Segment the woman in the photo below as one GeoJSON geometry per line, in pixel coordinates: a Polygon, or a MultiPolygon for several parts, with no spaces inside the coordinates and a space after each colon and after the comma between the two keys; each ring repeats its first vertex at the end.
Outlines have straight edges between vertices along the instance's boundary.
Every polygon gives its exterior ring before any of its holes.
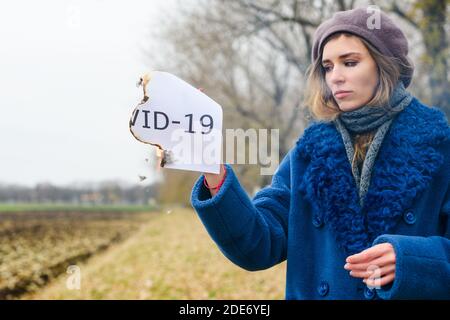
{"type": "Polygon", "coordinates": [[[287,259],[286,299],[450,299],[450,129],[443,113],[436,108],[426,106],[406,91],[414,70],[407,57],[408,45],[403,33],[386,14],[380,12],[380,28],[369,28],[370,14],[361,8],[337,13],[319,26],[315,33],[307,90],[309,108],[318,121],[312,123],[285,157],[273,177],[271,185],[259,191],[252,200],[246,194],[229,165],[222,165],[220,174],[203,174],[196,183],[191,194],[192,204],[209,233],[226,257],[246,270],[266,269],[287,259]]]}

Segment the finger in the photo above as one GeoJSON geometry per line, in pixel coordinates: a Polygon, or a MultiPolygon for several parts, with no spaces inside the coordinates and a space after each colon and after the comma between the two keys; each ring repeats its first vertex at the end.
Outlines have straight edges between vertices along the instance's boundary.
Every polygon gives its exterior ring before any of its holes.
{"type": "Polygon", "coordinates": [[[395,264],[395,255],[393,254],[390,254],[383,256],[367,263],[355,264],[350,264],[346,265],[346,269],[350,271],[361,271],[376,270],[390,264],[395,264]]]}
{"type": "Polygon", "coordinates": [[[163,155],[163,153],[161,149],[157,148],[156,149],[156,171],[159,172],[161,168],[161,163],[163,155]]]}
{"type": "Polygon", "coordinates": [[[395,271],[395,264],[389,264],[381,268],[378,268],[366,270],[353,270],[349,273],[352,277],[359,278],[363,278],[380,277],[395,271]]]}
{"type": "Polygon", "coordinates": [[[378,278],[383,277],[387,275],[395,272],[396,266],[395,264],[388,264],[388,265],[372,270],[371,275],[367,278],[378,278]]]}
{"type": "Polygon", "coordinates": [[[386,285],[392,282],[395,278],[395,272],[392,272],[380,278],[368,278],[363,280],[363,281],[367,286],[372,287],[378,288],[386,285]]]}
{"type": "Polygon", "coordinates": [[[374,270],[372,269],[381,268],[389,264],[395,264],[396,259],[395,258],[395,254],[392,250],[392,252],[386,254],[374,260],[364,263],[352,264],[348,263],[343,267],[347,270],[353,270],[366,271],[369,269],[374,270]]]}
{"type": "Polygon", "coordinates": [[[352,255],[348,257],[347,256],[346,262],[349,263],[353,264],[357,263],[366,262],[370,260],[372,260],[391,250],[392,250],[392,245],[389,243],[382,243],[369,248],[357,254],[352,255]]]}
{"type": "Polygon", "coordinates": [[[363,279],[368,278],[372,275],[373,271],[367,270],[368,271],[360,270],[353,270],[349,272],[350,276],[357,278],[361,278],[363,279]]]}

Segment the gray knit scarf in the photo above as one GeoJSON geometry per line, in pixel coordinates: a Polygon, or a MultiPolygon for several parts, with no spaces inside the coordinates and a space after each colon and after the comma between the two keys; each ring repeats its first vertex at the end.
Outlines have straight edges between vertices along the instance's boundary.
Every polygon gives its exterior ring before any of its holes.
{"type": "Polygon", "coordinates": [[[409,105],[413,97],[405,88],[401,80],[395,88],[391,95],[389,102],[387,106],[364,106],[355,110],[341,113],[334,122],[342,137],[346,150],[347,156],[352,166],[352,171],[354,177],[359,190],[359,197],[361,206],[363,206],[363,200],[368,190],[372,172],[375,160],[384,138],[390,127],[390,126],[396,115],[409,105]],[[370,132],[376,130],[374,138],[370,145],[364,160],[361,175],[357,165],[352,165],[352,161],[354,153],[352,138],[357,134],[370,132]]]}

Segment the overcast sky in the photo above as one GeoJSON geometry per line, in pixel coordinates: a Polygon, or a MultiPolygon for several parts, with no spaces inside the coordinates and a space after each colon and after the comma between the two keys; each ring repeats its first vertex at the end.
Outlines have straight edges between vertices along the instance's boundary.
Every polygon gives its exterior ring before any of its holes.
{"type": "Polygon", "coordinates": [[[96,182],[116,179],[132,183],[139,181],[138,175],[154,176],[145,160],[153,148],[139,142],[132,137],[128,128],[128,121],[132,111],[141,97],[141,90],[135,87],[139,75],[153,67],[145,59],[141,48],[153,40],[148,35],[149,28],[162,17],[161,10],[175,10],[174,1],[146,0],[117,1],[109,0],[63,1],[59,0],[27,1],[3,2],[0,12],[0,183],[10,183],[32,185],[38,182],[48,182],[59,185],[65,185],[74,182],[96,182]]]}

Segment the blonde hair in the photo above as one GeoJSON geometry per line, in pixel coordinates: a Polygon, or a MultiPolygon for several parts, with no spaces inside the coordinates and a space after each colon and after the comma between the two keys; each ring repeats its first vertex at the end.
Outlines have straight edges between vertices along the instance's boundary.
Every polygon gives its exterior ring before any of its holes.
{"type": "MultiPolygon", "coordinates": [[[[307,74],[307,81],[305,99],[305,103],[313,117],[320,120],[334,120],[342,112],[333,97],[332,93],[325,80],[325,71],[322,65],[322,60],[323,48],[326,42],[342,35],[358,37],[366,47],[369,53],[376,63],[378,75],[378,82],[373,96],[367,105],[372,106],[384,106],[388,104],[390,96],[394,89],[402,74],[402,70],[406,70],[407,66],[401,62],[398,58],[387,56],[383,54],[366,40],[350,33],[344,32],[339,32],[329,37],[322,47],[320,54],[316,60],[308,67],[307,74]]],[[[354,147],[355,151],[352,163],[352,165],[361,164],[364,160],[367,151],[374,136],[375,132],[371,132],[363,134],[356,135],[354,139],[354,147]]]]}

